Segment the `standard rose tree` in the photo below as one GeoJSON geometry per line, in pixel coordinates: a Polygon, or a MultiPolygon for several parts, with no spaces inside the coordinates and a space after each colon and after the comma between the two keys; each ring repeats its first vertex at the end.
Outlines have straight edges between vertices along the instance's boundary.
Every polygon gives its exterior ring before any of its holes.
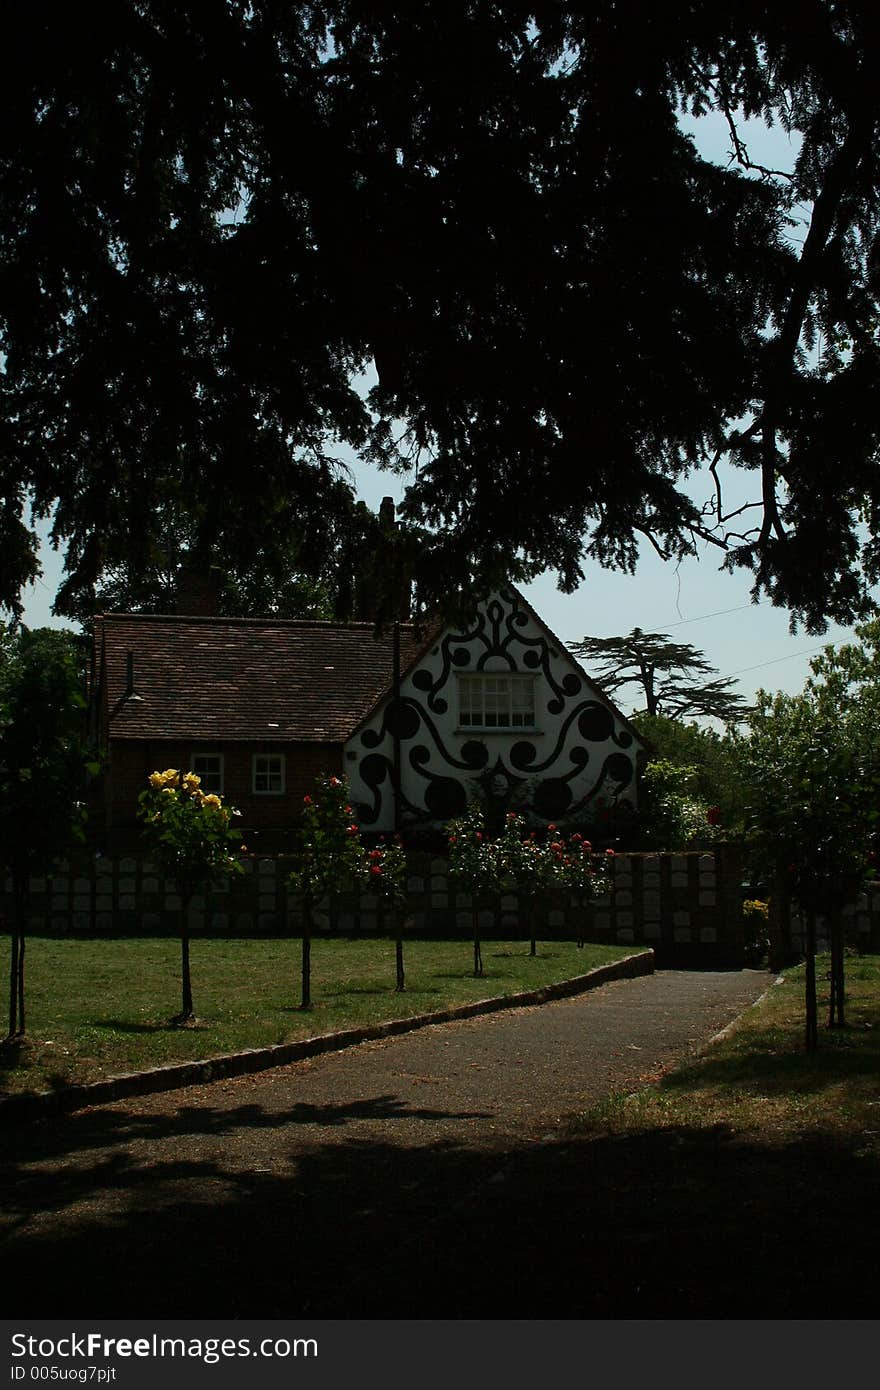
{"type": "Polygon", "coordinates": [[[450,874],[459,887],[471,896],[474,949],[474,975],[479,978],[483,973],[479,926],[480,903],[497,898],[500,891],[502,878],[501,864],[495,844],[486,833],[483,811],[478,803],[473,803],[465,815],[448,823],[446,828],[450,874]]]}
{"type": "Polygon", "coordinates": [[[302,929],[302,978],[301,1009],[311,1008],[310,979],[311,942],[316,904],[324,897],[336,891],[346,882],[357,888],[365,883],[367,876],[359,828],[348,800],[348,786],[336,776],[317,778],[314,793],[303,798],[300,824],[295,835],[292,870],[287,881],[300,896],[302,929]]]}
{"type": "Polygon", "coordinates": [[[376,847],[367,853],[367,883],[370,890],[379,896],[383,914],[390,917],[395,941],[396,965],[396,992],[402,992],[405,988],[405,981],[402,934],[407,898],[406,890],[407,862],[400,838],[396,837],[392,842],[382,840],[376,847]]]}
{"type": "Polygon", "coordinates": [[[144,834],[151,857],[165,876],[175,881],[181,901],[180,922],[182,957],[182,1011],[171,1020],[176,1027],[194,1022],[190,971],[189,932],[189,908],[194,891],[214,878],[242,872],[242,865],[234,855],[234,848],[246,849],[230,821],[240,813],[223,804],[221,796],[202,792],[197,774],[170,768],[162,772],[156,771],[149,777],[149,788],[140,794],[139,816],[144,825],[144,834]]]}

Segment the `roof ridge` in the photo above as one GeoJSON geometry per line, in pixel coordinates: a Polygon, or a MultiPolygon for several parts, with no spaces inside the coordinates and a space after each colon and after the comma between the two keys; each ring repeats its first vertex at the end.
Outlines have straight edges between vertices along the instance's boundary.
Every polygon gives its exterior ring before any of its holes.
{"type": "MultiPolygon", "coordinates": [[[[347,622],[327,620],[266,617],[247,618],[219,615],[155,614],[111,612],[95,614],[95,621],[111,622],[123,620],[133,622],[190,623],[199,625],[280,626],[343,631],[360,630],[383,634],[392,632],[393,624],[389,623],[383,628],[377,628],[376,623],[359,621],[347,622]]],[[[420,625],[411,621],[400,623],[401,629],[416,630],[420,625]]]]}

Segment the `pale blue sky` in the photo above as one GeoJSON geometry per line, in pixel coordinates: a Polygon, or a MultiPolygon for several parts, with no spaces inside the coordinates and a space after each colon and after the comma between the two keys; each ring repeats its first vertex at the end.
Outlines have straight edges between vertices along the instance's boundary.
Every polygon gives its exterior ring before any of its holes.
{"type": "MultiPolygon", "coordinates": [[[[584,583],[570,596],[558,592],[554,575],[547,573],[524,588],[529,600],[562,642],[575,642],[585,636],[614,636],[639,628],[668,633],[701,649],[722,676],[735,676],[742,694],[750,700],[757,688],[798,691],[809,673],[809,658],[827,643],[853,640],[852,631],[832,624],[824,637],[788,633],[789,614],[764,602],[757,606],[750,604],[748,574],[721,571],[721,553],[707,544],[698,557],[677,565],[662,562],[646,542],[635,576],[625,575],[589,566],[584,583]]],[[[25,620],[30,626],[63,625],[49,613],[61,572],[61,557],[43,548],[44,577],[26,595],[25,620]]],[[[768,133],[761,123],[753,122],[743,127],[754,160],[779,168],[790,167],[794,148],[780,128],[768,133]]],[[[352,477],[359,496],[375,509],[385,494],[399,502],[405,480],[352,462],[352,477]]],[[[727,163],[730,141],[725,122],[714,118],[688,123],[705,157],[727,163]]],[[[735,484],[741,491],[734,506],[747,499],[751,480],[739,475],[735,484]]],[[[712,492],[707,482],[694,484],[694,495],[703,501],[712,492]]],[[[628,710],[627,691],[618,700],[628,710]]]]}

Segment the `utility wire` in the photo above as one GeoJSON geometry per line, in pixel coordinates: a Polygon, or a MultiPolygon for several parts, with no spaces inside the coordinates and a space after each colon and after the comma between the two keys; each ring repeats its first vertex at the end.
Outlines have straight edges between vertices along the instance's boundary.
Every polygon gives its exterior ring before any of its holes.
{"type": "Polygon", "coordinates": [[[672,628],[681,626],[719,616],[735,613],[754,606],[751,604],[740,605],[726,610],[721,610],[705,615],[664,625],[665,627],[672,628]]]}
{"type": "Polygon", "coordinates": [[[830,645],[835,645],[826,643],[814,648],[788,654],[788,655],[769,660],[746,668],[740,668],[736,671],[727,673],[725,678],[764,668],[765,667],[805,655],[811,655],[823,650],[830,645]]]}

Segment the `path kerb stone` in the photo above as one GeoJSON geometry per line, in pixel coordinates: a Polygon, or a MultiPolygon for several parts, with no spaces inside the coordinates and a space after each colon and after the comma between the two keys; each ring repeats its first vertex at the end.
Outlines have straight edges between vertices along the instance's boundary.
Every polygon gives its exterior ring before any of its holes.
{"type": "Polygon", "coordinates": [[[369,1041],[406,1033],[425,1027],[507,1009],[538,1005],[582,993],[611,981],[632,978],[655,973],[654,950],[646,949],[596,968],[583,975],[533,990],[481,1000],[443,1010],[257,1049],[160,1067],[50,1091],[24,1093],[0,1098],[0,1123],[34,1120],[137,1096],[207,1083],[224,1078],[262,1071],[369,1041]]]}

